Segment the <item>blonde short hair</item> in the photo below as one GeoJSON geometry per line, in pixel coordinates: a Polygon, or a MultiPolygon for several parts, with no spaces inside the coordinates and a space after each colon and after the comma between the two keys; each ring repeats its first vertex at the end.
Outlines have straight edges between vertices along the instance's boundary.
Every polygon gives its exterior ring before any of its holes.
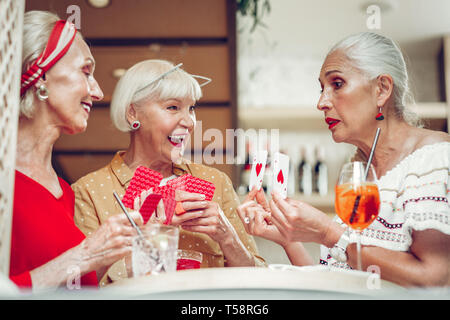
{"type": "MultiPolygon", "coordinates": [[[[24,73],[39,56],[44,50],[53,28],[55,24],[60,18],[55,14],[45,11],[29,11],[24,14],[23,38],[22,53],[22,67],[21,72],[24,73]]],[[[31,118],[34,112],[34,96],[35,90],[30,87],[20,99],[20,104],[19,115],[31,118]]]]}
{"type": "Polygon", "coordinates": [[[180,99],[189,98],[195,101],[199,100],[202,96],[202,92],[199,84],[193,76],[180,68],[166,75],[158,81],[155,81],[165,73],[174,68],[173,64],[167,61],[154,59],[141,61],[128,69],[118,82],[113,93],[110,109],[110,113],[113,124],[119,130],[125,132],[131,131],[130,125],[127,119],[127,112],[130,105],[150,100],[155,101],[160,101],[170,99],[180,99]]]}

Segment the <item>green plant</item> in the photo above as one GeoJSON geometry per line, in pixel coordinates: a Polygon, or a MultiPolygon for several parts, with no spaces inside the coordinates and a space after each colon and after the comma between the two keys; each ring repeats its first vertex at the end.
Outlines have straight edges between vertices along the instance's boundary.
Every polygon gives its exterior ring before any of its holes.
{"type": "Polygon", "coordinates": [[[240,14],[244,16],[249,15],[253,17],[253,23],[250,32],[253,32],[257,26],[267,27],[262,21],[264,15],[270,13],[271,8],[269,0],[237,0],[237,9],[240,14]]]}

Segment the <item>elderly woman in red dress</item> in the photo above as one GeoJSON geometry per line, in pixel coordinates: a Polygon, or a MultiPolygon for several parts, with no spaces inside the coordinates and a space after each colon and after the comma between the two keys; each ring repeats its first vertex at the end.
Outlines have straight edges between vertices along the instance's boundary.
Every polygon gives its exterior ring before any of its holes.
{"type": "MultiPolygon", "coordinates": [[[[47,12],[33,11],[25,13],[23,47],[21,93],[13,215],[10,264],[10,278],[21,287],[44,288],[61,286],[74,280],[82,286],[98,286],[98,279],[110,265],[131,252],[131,239],[135,232],[125,215],[116,215],[106,222],[94,233],[86,238],[74,223],[74,194],[69,185],[56,174],[51,161],[53,145],[61,134],[75,134],[83,132],[86,128],[92,103],[103,98],[103,94],[93,76],[95,61],[86,43],[72,24],[61,20],[56,16],[47,12]]],[[[132,213],[137,224],[142,224],[142,218],[137,214],[132,213]]]]}

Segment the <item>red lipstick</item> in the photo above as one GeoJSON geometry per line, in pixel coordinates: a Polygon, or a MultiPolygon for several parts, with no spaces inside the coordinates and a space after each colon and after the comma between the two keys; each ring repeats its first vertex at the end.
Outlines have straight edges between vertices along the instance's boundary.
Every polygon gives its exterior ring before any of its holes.
{"type": "Polygon", "coordinates": [[[328,125],[329,127],[327,128],[331,129],[337,125],[340,121],[340,120],[329,117],[327,117],[326,116],[325,121],[328,125]]]}

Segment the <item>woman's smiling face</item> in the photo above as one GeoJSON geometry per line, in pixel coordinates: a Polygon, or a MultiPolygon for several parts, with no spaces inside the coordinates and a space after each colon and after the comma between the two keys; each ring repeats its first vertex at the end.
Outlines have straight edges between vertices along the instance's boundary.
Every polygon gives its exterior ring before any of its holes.
{"type": "Polygon", "coordinates": [[[165,162],[176,162],[179,158],[189,140],[191,134],[195,127],[196,120],[195,111],[195,101],[190,98],[175,98],[159,101],[145,101],[136,106],[136,118],[141,122],[141,127],[134,133],[142,137],[149,149],[158,154],[160,159],[165,162]]]}
{"type": "Polygon", "coordinates": [[[90,110],[94,101],[100,101],[103,97],[103,93],[93,75],[95,66],[95,62],[89,48],[81,36],[77,34],[73,43],[67,52],[46,74],[46,79],[38,82],[37,87],[44,82],[49,92],[48,103],[55,113],[55,120],[58,125],[62,127],[62,132],[69,134],[75,134],[85,131],[90,110]]]}
{"type": "Polygon", "coordinates": [[[351,143],[363,135],[371,125],[374,125],[374,120],[376,112],[376,81],[367,79],[351,62],[342,51],[338,50],[328,55],[323,64],[320,74],[319,80],[321,87],[321,94],[317,106],[319,110],[324,112],[325,120],[331,130],[333,138],[336,142],[344,142],[351,143]]]}

